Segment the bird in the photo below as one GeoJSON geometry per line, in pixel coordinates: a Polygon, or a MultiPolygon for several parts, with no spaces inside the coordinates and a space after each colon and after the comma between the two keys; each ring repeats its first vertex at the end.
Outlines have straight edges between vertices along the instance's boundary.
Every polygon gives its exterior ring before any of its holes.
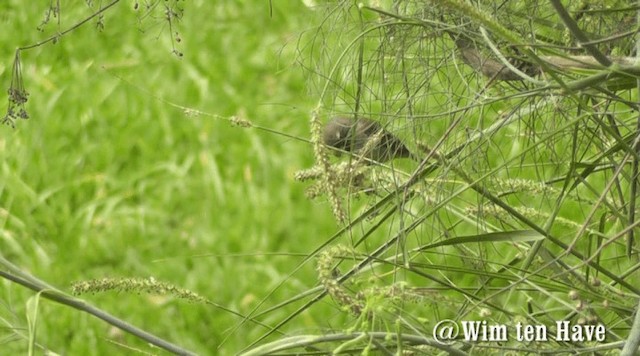
{"type": "Polygon", "coordinates": [[[323,140],[324,144],[330,147],[349,152],[361,155],[368,159],[383,163],[398,158],[410,158],[419,162],[420,160],[415,156],[411,152],[400,139],[385,129],[377,121],[362,117],[355,118],[353,117],[337,116],[328,121],[323,130],[323,140]],[[362,152],[368,141],[379,133],[381,131],[379,140],[374,147],[367,148],[367,152],[362,152]]]}

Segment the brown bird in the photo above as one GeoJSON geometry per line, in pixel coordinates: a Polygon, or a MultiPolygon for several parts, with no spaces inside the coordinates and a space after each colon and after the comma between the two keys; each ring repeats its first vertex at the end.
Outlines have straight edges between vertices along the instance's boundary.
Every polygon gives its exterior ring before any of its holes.
{"type": "Polygon", "coordinates": [[[420,161],[417,157],[412,154],[399,138],[386,130],[377,122],[366,118],[338,117],[333,117],[326,125],[324,129],[323,138],[324,143],[328,146],[349,152],[364,155],[365,158],[380,162],[384,162],[398,158],[409,158],[420,161]],[[361,152],[369,140],[375,136],[379,131],[382,131],[380,138],[375,147],[368,148],[366,152],[361,152]]]}

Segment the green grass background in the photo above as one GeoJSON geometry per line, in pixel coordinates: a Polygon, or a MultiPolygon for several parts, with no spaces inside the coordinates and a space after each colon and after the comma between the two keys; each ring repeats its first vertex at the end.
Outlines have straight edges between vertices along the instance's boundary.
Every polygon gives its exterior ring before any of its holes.
{"type": "MultiPolygon", "coordinates": [[[[236,1],[214,2],[199,0],[184,2],[185,16],[177,28],[181,41],[176,48],[185,55],[180,59],[171,54],[170,31],[158,14],[139,23],[140,10],[133,11],[133,1],[123,1],[105,13],[104,30],[98,31],[94,21],[61,38],[59,42],[22,52],[23,83],[30,95],[27,107],[31,119],[0,128],[0,248],[4,256],[31,273],[66,291],[74,281],[106,277],[151,277],[193,291],[217,303],[246,314],[302,261],[295,253],[307,254],[337,229],[328,205],[306,200],[303,185],[293,180],[293,172],[313,164],[310,144],[259,130],[234,127],[227,121],[215,118],[237,115],[255,123],[294,136],[308,138],[309,113],[316,103],[305,86],[305,70],[296,64],[298,38],[318,16],[298,1],[275,2],[271,18],[267,1],[236,1]],[[203,115],[188,115],[168,102],[207,113],[203,115]],[[286,256],[268,256],[264,252],[280,252],[286,256]]],[[[249,323],[234,332],[224,344],[220,342],[241,319],[212,307],[170,298],[112,293],[81,296],[87,301],[146,330],[199,353],[233,353],[266,330],[249,323]]],[[[45,300],[38,310],[37,342],[59,354],[104,354],[126,350],[106,340],[111,339],[148,352],[149,346],[85,314],[45,300]]],[[[11,0],[0,2],[0,85],[8,90],[15,47],[34,43],[70,26],[90,13],[83,3],[63,3],[60,28],[53,19],[43,33],[36,30],[48,3],[11,0]]],[[[0,283],[1,348],[22,353],[27,349],[25,305],[32,293],[3,279],[0,283]]],[[[317,284],[311,263],[294,275],[266,302],[271,305],[317,284]]],[[[322,312],[297,319],[282,331],[315,328],[322,312]]],[[[265,321],[274,322],[292,310],[283,307],[265,321]]]]}
{"type": "MultiPolygon", "coordinates": [[[[260,310],[275,308],[258,319],[271,327],[290,316],[311,296],[279,306],[319,285],[313,259],[298,269],[301,262],[338,230],[326,198],[310,201],[304,196],[309,183],[295,182],[293,173],[314,164],[309,137],[310,112],[322,101],[322,112],[345,113],[355,111],[358,69],[365,77],[359,111],[396,124],[389,127],[408,143],[433,145],[444,137],[441,153],[463,146],[450,163],[480,182],[514,209],[526,208],[525,216],[543,227],[556,207],[570,160],[566,147],[587,163],[605,149],[608,137],[593,141],[588,117],[602,115],[597,109],[565,99],[560,106],[545,98],[510,96],[516,88],[492,87],[486,90],[496,101],[476,97],[486,81],[464,66],[453,64],[447,41],[423,37],[424,28],[397,26],[397,42],[384,26],[361,42],[353,40],[378,22],[378,14],[358,12],[354,3],[332,3],[329,13],[309,9],[301,1],[275,2],[271,17],[268,1],[181,1],[186,15],[173,30],[168,27],[161,10],[144,17],[144,1],[137,12],[128,0],[106,12],[102,31],[94,20],[57,41],[22,53],[22,77],[30,96],[26,107],[32,118],[18,121],[16,128],[0,127],[0,253],[14,264],[67,292],[73,282],[98,278],[149,278],[187,289],[245,316],[261,304],[260,310]],[[516,122],[486,136],[487,130],[514,108],[532,112],[519,114],[516,122]],[[270,130],[235,127],[227,120],[234,115],[270,130]],[[172,37],[181,39],[176,49],[185,55],[181,58],[172,54],[172,37]],[[532,183],[558,178],[546,191],[532,183]],[[403,67],[386,55],[398,49],[403,67]],[[404,97],[405,76],[415,91],[404,97]],[[464,118],[453,132],[447,130],[460,114],[464,118]],[[510,187],[522,179],[523,187],[510,187]]],[[[526,316],[546,325],[577,314],[569,292],[576,289],[589,298],[610,330],[627,332],[621,320],[631,314],[630,298],[611,298],[606,289],[595,295],[591,286],[556,278],[554,269],[543,269],[526,280],[539,290],[517,282],[519,265],[503,266],[527,255],[526,246],[486,241],[483,233],[531,228],[517,218],[493,216],[486,198],[468,188],[467,181],[444,166],[414,190],[419,193],[386,221],[382,218],[397,208],[391,202],[335,241],[347,245],[364,238],[357,251],[369,254],[416,220],[426,219],[380,259],[454,237],[471,236],[476,241],[414,253],[410,269],[389,262],[349,279],[349,293],[363,292],[374,319],[350,315],[328,296],[295,317],[265,342],[288,336],[358,330],[431,335],[430,327],[442,319],[472,318],[507,324],[526,316]],[[417,288],[416,300],[384,297],[385,286],[417,288]],[[469,303],[501,289],[490,304],[469,303]]],[[[235,354],[268,331],[231,314],[216,307],[163,296],[112,291],[81,296],[90,303],[160,337],[201,354],[235,354]]],[[[126,353],[130,348],[155,354],[161,352],[89,315],[43,300],[37,309],[36,343],[61,355],[126,353]]],[[[0,1],[0,77],[0,87],[9,89],[15,48],[42,41],[91,14],[84,2],[62,4],[59,28],[54,17],[42,33],[36,30],[49,2],[0,1]]],[[[551,232],[564,243],[570,243],[583,223],[605,236],[619,232],[619,221],[585,221],[609,179],[604,175],[591,175],[561,206],[551,232]]],[[[34,292],[0,279],[0,354],[24,354],[30,334],[27,318],[34,292]]],[[[338,191],[352,219],[407,176],[416,163],[398,160],[391,170],[377,170],[374,194],[350,195],[352,186],[338,191]]],[[[632,269],[622,241],[603,251],[601,264],[616,276],[632,269]]],[[[595,234],[576,243],[576,250],[590,256],[600,243],[595,234]]],[[[621,127],[635,129],[636,117],[614,106],[621,127]]],[[[573,256],[562,261],[595,275],[573,256]]],[[[559,246],[546,243],[552,254],[565,253],[559,246]]],[[[341,264],[342,273],[358,259],[341,264]]]]}

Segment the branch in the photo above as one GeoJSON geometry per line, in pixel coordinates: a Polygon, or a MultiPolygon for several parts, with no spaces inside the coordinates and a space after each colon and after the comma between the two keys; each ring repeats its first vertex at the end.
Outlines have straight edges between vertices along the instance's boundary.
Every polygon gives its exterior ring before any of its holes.
{"type": "Polygon", "coordinates": [[[24,272],[0,255],[0,264],[10,271],[0,270],[0,277],[4,278],[41,294],[45,298],[87,313],[96,317],[147,342],[172,353],[180,355],[195,355],[193,352],[189,351],[138,328],[95,307],[88,304],[82,300],[67,295],[61,291],[42,281],[24,272]]]}
{"type": "Polygon", "coordinates": [[[580,45],[584,48],[603,66],[608,67],[613,63],[600,51],[597,48],[578,26],[576,22],[571,17],[559,0],[550,0],[550,1],[560,18],[571,33],[578,41],[580,45]]]}
{"type": "Polygon", "coordinates": [[[92,19],[98,16],[113,6],[121,0],[115,0],[110,3],[104,7],[103,7],[91,15],[79,22],[72,26],[66,30],[34,44],[21,47],[18,48],[17,51],[20,51],[38,47],[49,42],[54,42],[68,33],[78,28],[86,23],[92,19]]]}

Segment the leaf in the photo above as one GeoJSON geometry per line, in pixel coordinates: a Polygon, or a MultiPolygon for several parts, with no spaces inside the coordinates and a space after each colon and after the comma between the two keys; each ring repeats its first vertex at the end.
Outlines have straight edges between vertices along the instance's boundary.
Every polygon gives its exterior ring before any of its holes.
{"type": "Polygon", "coordinates": [[[26,313],[28,325],[29,338],[28,356],[34,355],[35,350],[36,336],[36,331],[37,319],[39,311],[39,305],[40,297],[41,293],[40,292],[35,295],[31,297],[27,300],[26,307],[26,313]]]}
{"type": "Polygon", "coordinates": [[[440,242],[425,246],[419,249],[422,251],[437,247],[451,245],[469,243],[500,242],[522,242],[535,241],[544,239],[544,236],[537,232],[532,230],[516,230],[518,231],[500,232],[488,233],[476,235],[464,236],[451,238],[440,242]]]}

